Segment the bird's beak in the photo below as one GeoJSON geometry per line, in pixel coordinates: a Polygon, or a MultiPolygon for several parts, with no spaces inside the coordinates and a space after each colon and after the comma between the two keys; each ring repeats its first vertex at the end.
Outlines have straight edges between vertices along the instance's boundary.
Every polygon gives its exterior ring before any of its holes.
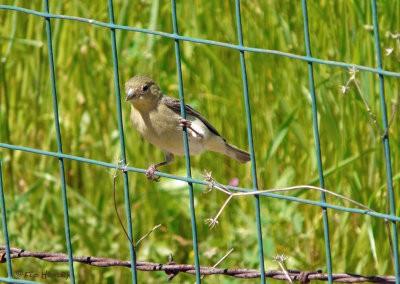
{"type": "Polygon", "coordinates": [[[133,96],[134,98],[134,90],[131,88],[129,88],[127,92],[127,95],[125,99],[125,102],[129,101],[133,96]]]}

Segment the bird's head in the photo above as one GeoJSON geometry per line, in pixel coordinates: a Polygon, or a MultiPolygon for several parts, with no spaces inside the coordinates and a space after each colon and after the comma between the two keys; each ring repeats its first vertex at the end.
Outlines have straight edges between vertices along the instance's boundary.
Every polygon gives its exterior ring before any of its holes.
{"type": "Polygon", "coordinates": [[[138,103],[148,101],[157,100],[159,97],[161,92],[158,86],[151,78],[139,75],[133,77],[126,82],[125,85],[126,98],[125,101],[129,101],[132,103],[138,103]]]}

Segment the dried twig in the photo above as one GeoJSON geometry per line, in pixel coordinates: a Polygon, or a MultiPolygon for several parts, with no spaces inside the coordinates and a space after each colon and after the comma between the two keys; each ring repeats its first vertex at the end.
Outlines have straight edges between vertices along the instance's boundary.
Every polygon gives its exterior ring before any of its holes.
{"type": "MultiPolygon", "coordinates": [[[[233,247],[229,252],[222,257],[212,268],[215,268],[216,267],[230,255],[234,250],[233,247]]],[[[205,278],[204,277],[207,275],[203,275],[201,278],[201,280],[205,278]]],[[[197,283],[196,281],[195,284],[197,283]]]]}
{"type": "MultiPolygon", "coordinates": [[[[356,87],[358,92],[372,120],[375,127],[380,135],[382,142],[384,142],[387,137],[389,129],[393,122],[399,105],[400,99],[400,90],[399,88],[397,99],[395,105],[393,106],[392,113],[390,120],[386,128],[382,131],[377,122],[376,117],[372,112],[358,82],[355,75],[359,71],[354,67],[349,70],[350,77],[345,86],[341,86],[342,93],[346,93],[349,88],[349,85],[352,81],[356,87]]],[[[387,219],[384,219],[386,229],[388,236],[389,244],[390,246],[393,265],[395,265],[394,256],[394,251],[392,238],[389,223],[387,219]]],[[[387,193],[386,214],[389,214],[389,188],[388,186],[387,193]]],[[[393,38],[398,38],[397,34],[395,35],[391,34],[393,38]]],[[[384,153],[386,157],[386,149],[387,148],[383,147],[384,153]]],[[[399,47],[400,49],[400,44],[399,47]]]]}
{"type": "Polygon", "coordinates": [[[282,255],[278,255],[274,258],[274,262],[278,262],[278,263],[280,266],[286,277],[289,281],[289,282],[293,284],[293,282],[290,276],[286,265],[286,261],[288,258],[289,257],[285,257],[282,253],[282,255]]]}
{"type": "Polygon", "coordinates": [[[232,198],[237,196],[258,195],[266,193],[289,191],[303,189],[309,189],[318,191],[326,193],[339,198],[347,201],[363,208],[371,212],[375,212],[374,210],[362,204],[351,199],[330,191],[323,188],[313,186],[305,185],[301,185],[284,188],[264,190],[245,192],[233,193],[223,185],[216,182],[213,178],[211,172],[206,174],[206,178],[205,181],[209,183],[209,188],[215,188],[220,191],[230,196],[228,198],[225,202],[214,218],[210,218],[205,221],[212,228],[216,227],[218,224],[217,220],[225,208],[232,198]]]}
{"type": "Polygon", "coordinates": [[[129,236],[123,224],[119,214],[118,212],[116,198],[116,180],[119,175],[126,170],[127,165],[120,167],[120,165],[122,161],[118,159],[118,168],[115,169],[115,173],[110,173],[112,172],[107,171],[109,174],[113,176],[113,192],[114,206],[115,212],[119,221],[120,224],[127,238],[134,248],[136,250],[137,247],[143,239],[144,239],[149,235],[155,230],[161,226],[161,224],[157,225],[147,233],[141,238],[139,240],[136,244],[133,244],[133,242],[129,236]]]}
{"type": "Polygon", "coordinates": [[[395,103],[393,106],[392,110],[392,114],[389,122],[387,127],[384,132],[383,137],[386,137],[388,133],[388,131],[390,127],[393,122],[397,111],[399,106],[400,98],[400,87],[399,89],[396,102],[395,103]]]}
{"type": "Polygon", "coordinates": [[[377,122],[376,117],[370,108],[366,99],[356,78],[356,73],[359,71],[354,67],[349,69],[349,74],[351,75],[349,79],[346,84],[347,85],[341,86],[342,94],[346,93],[349,88],[349,86],[352,82],[356,86],[358,93],[362,100],[372,120],[374,126],[382,138],[383,136],[383,132],[380,128],[377,122]]]}
{"type": "Polygon", "coordinates": [[[141,238],[139,240],[134,247],[136,248],[134,249],[136,249],[140,242],[153,232],[155,230],[161,226],[161,224],[156,225],[152,230],[151,230],[141,238]]]}

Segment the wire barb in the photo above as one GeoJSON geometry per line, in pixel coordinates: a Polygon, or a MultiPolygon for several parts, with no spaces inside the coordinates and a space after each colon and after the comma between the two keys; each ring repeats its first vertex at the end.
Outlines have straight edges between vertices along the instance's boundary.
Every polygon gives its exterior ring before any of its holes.
{"type": "MultiPolygon", "coordinates": [[[[173,274],[183,273],[195,275],[195,265],[189,264],[178,264],[174,262],[171,255],[167,264],[154,263],[152,262],[137,261],[137,270],[142,271],[164,271],[173,274]]],[[[237,278],[248,279],[260,278],[260,270],[240,268],[230,269],[201,266],[200,271],[201,275],[224,275],[237,278]]],[[[36,252],[18,248],[10,247],[11,255],[11,259],[24,258],[28,257],[51,262],[68,262],[68,254],[48,252],[36,252]]],[[[395,276],[390,275],[378,276],[366,276],[344,273],[331,274],[334,282],[345,283],[361,283],[365,282],[376,283],[395,283],[395,276]]],[[[94,257],[86,256],[82,257],[74,256],[73,261],[93,266],[102,267],[110,267],[117,266],[131,268],[131,262],[117,259],[102,257],[94,257]]],[[[308,281],[328,281],[328,275],[320,271],[311,271],[289,270],[285,270],[291,279],[300,281],[301,277],[306,274],[308,281]]],[[[277,270],[265,271],[265,276],[272,279],[287,281],[287,277],[284,272],[277,270]]],[[[0,245],[0,253],[4,253],[5,249],[5,245],[0,245]]]]}

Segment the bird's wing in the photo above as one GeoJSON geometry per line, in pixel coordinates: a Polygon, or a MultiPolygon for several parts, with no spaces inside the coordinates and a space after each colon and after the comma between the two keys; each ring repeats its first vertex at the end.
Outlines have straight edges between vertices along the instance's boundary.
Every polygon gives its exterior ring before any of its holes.
{"type": "MultiPolygon", "coordinates": [[[[192,115],[202,121],[207,127],[210,131],[219,136],[221,136],[219,133],[210,122],[205,119],[202,115],[190,106],[186,104],[185,105],[185,110],[186,114],[192,115]]],[[[177,99],[166,95],[163,95],[162,100],[162,102],[172,110],[178,114],[181,115],[180,100],[177,99]]]]}

